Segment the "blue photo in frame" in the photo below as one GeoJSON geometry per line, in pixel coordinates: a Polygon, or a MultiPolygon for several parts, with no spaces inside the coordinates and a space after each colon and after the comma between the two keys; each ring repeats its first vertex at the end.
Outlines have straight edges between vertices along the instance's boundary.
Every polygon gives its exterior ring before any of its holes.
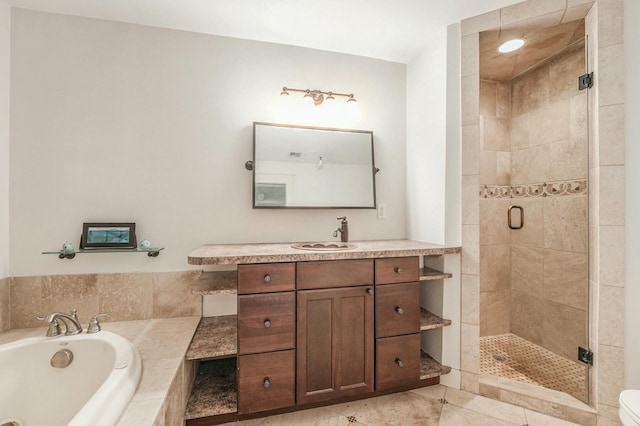
{"type": "Polygon", "coordinates": [[[137,245],[135,230],[135,223],[83,223],[83,230],[80,245],[80,249],[101,248],[126,248],[135,249],[137,245]]]}

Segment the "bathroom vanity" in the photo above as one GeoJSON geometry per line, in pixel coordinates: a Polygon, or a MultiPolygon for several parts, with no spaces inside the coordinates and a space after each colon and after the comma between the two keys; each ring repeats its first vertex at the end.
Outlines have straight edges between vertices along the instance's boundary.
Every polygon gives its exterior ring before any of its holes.
{"type": "Polygon", "coordinates": [[[423,333],[452,324],[424,307],[425,292],[423,287],[453,276],[428,266],[436,264],[444,256],[459,253],[460,248],[403,240],[354,242],[355,247],[337,251],[301,250],[286,244],[206,245],[189,254],[189,263],[196,265],[238,265],[235,271],[204,271],[192,291],[203,294],[237,293],[237,315],[202,318],[186,356],[188,360],[201,360],[199,370],[185,414],[188,425],[216,424],[260,415],[269,411],[287,411],[340,402],[440,383],[440,376],[451,370],[429,355],[428,339],[421,339],[423,333]]]}

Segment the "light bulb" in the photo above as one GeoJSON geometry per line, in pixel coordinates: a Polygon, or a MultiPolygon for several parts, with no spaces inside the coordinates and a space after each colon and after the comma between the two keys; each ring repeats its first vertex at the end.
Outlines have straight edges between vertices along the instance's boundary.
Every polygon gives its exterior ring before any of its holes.
{"type": "Polygon", "coordinates": [[[498,51],[501,53],[509,53],[515,51],[519,49],[525,44],[525,40],[523,39],[517,38],[515,39],[507,40],[498,47],[498,51]]]}

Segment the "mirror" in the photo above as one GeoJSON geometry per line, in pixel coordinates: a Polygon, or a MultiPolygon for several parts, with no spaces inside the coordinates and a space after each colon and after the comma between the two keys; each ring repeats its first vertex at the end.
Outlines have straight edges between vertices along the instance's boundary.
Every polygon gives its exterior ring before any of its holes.
{"type": "Polygon", "coordinates": [[[253,195],[253,208],[375,208],[375,168],[373,148],[373,132],[369,131],[296,126],[254,122],[253,195]]]}

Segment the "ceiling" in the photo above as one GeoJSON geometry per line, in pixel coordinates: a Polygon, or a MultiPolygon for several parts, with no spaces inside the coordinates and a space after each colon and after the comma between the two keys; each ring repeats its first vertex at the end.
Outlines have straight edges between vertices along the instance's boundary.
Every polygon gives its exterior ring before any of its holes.
{"type": "Polygon", "coordinates": [[[152,26],[292,45],[363,56],[403,63],[407,63],[426,48],[429,42],[449,24],[522,1],[517,0],[284,0],[27,0],[6,0],[13,7],[133,23],[152,26]]]}
{"type": "Polygon", "coordinates": [[[521,74],[547,59],[572,46],[576,46],[578,42],[584,39],[585,32],[584,19],[580,19],[548,27],[532,29],[516,29],[488,31],[480,33],[480,78],[497,81],[507,81],[521,74]],[[512,53],[502,54],[497,51],[499,45],[505,41],[513,38],[521,38],[525,39],[525,45],[520,49],[512,53]]]}

